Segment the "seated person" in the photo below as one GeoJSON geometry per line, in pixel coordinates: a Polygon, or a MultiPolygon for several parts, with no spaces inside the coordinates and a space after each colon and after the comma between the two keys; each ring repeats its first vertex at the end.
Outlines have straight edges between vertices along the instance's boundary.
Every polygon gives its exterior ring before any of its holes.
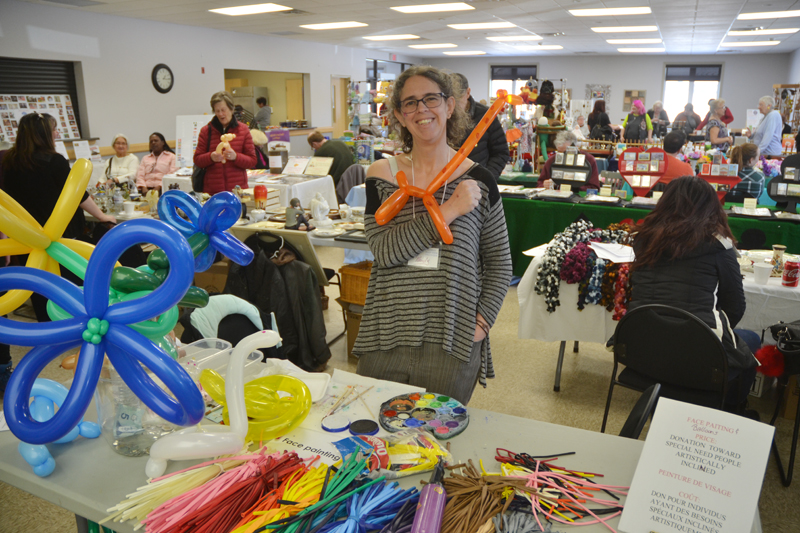
{"type": "Polygon", "coordinates": [[[666,185],[674,179],[683,176],[694,176],[695,174],[691,165],[683,161],[677,157],[685,142],[686,136],[679,130],[674,130],[664,137],[664,150],[667,154],[667,168],[664,174],[659,180],[658,185],[666,185]]]}
{"type": "Polygon", "coordinates": [[[726,403],[732,407],[745,400],[755,377],[757,362],[746,342],[733,329],[745,313],[745,300],[743,284],[732,234],[716,192],[710,184],[697,177],[682,177],[670,182],[655,208],[639,226],[633,245],[636,259],[631,265],[631,296],[629,311],[646,304],[665,304],[690,312],[706,323],[721,339],[728,358],[729,381],[741,376],[741,389],[730,389],[726,403]],[[668,233],[662,228],[671,228],[668,233]]]}
{"type": "MultiPolygon", "coordinates": [[[[594,156],[583,150],[579,150],[578,153],[584,154],[586,163],[589,168],[589,175],[585,183],[576,182],[572,187],[573,192],[582,191],[589,189],[600,189],[599,173],[594,156]]],[[[555,161],[555,153],[548,158],[543,166],[536,186],[548,188],[556,187],[551,177],[551,168],[555,161]]],[[[577,139],[574,133],[566,131],[562,131],[557,134],[554,144],[558,152],[565,152],[568,147],[574,145],[577,139]]]]}
{"type": "Polygon", "coordinates": [[[154,132],[149,139],[149,145],[151,153],[143,158],[137,172],[136,181],[136,185],[140,193],[144,196],[150,189],[156,189],[160,194],[161,190],[162,179],[164,175],[174,173],[178,170],[175,153],[168,145],[163,135],[158,132],[154,132]]]}
{"type": "Polygon", "coordinates": [[[729,163],[738,165],[738,175],[742,181],[735,185],[725,197],[725,202],[735,202],[739,203],[743,202],[745,198],[758,198],[761,194],[765,186],[766,179],[764,174],[759,170],[753,167],[759,162],[759,149],[757,145],[753,143],[747,143],[732,147],[729,153],[729,163]]]}
{"type": "Polygon", "coordinates": [[[120,185],[127,182],[130,190],[135,190],[135,181],[139,165],[139,160],[136,155],[128,153],[128,141],[125,135],[120,133],[116,135],[112,143],[115,153],[106,163],[103,178],[106,184],[111,186],[120,185]]]}

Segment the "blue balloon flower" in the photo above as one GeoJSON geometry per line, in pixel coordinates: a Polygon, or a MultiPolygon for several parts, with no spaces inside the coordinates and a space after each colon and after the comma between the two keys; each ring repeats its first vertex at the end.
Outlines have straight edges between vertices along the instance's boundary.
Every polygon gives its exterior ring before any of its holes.
{"type": "Polygon", "coordinates": [[[249,264],[254,256],[253,251],[226,231],[241,218],[241,202],[237,196],[230,192],[217,193],[201,206],[195,198],[180,190],[171,190],[164,193],[159,200],[158,208],[159,218],[176,228],[193,244],[198,241],[198,236],[203,235],[208,238],[208,245],[195,257],[195,271],[199,272],[207,270],[213,264],[217,251],[242,266],[249,264]],[[176,212],[179,207],[189,219],[188,221],[176,212]]]}
{"type": "Polygon", "coordinates": [[[203,416],[204,404],[199,390],[187,373],[155,344],[129,326],[161,314],[177,304],[191,285],[193,277],[193,258],[191,247],[178,231],[166,224],[153,220],[134,220],[116,226],[102,239],[89,259],[83,290],[67,280],[46,271],[24,267],[8,267],[0,270],[0,291],[18,289],[36,292],[53,301],[73,318],[46,323],[23,323],[0,317],[0,343],[34,347],[22,360],[8,381],[4,401],[5,417],[11,431],[22,441],[33,444],[43,444],[60,439],[79,423],[93,396],[106,354],[126,384],[143,402],[161,417],[177,425],[196,425],[203,416]],[[153,243],[165,251],[171,266],[166,282],[147,295],[140,298],[109,305],[109,286],[115,261],[127,248],[142,242],[153,243]],[[65,400],[52,418],[43,422],[34,421],[30,411],[29,400],[35,379],[48,363],[61,354],[77,346],[81,347],[73,383],[65,400]],[[174,399],[151,379],[143,367],[148,369],[173,393],[174,399]]]}

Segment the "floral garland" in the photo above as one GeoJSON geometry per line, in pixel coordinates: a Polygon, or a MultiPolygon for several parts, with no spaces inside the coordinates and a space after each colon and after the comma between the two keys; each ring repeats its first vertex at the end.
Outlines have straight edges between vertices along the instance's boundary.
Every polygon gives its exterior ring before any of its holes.
{"type": "Polygon", "coordinates": [[[629,266],[629,264],[623,264],[619,266],[619,271],[615,285],[614,308],[613,320],[617,321],[624,317],[627,311],[627,305],[630,299],[629,266]]]}
{"type": "Polygon", "coordinates": [[[603,278],[601,288],[602,296],[598,303],[600,305],[606,308],[607,311],[612,311],[614,307],[615,285],[619,270],[619,265],[615,264],[609,264],[606,269],[603,278]]]}
{"type": "Polygon", "coordinates": [[[560,305],[559,294],[560,279],[572,284],[579,283],[579,297],[578,308],[583,309],[584,303],[598,303],[602,297],[602,282],[607,266],[605,261],[596,259],[596,255],[588,246],[588,242],[597,242],[626,244],[630,242],[630,227],[626,224],[611,224],[607,230],[595,230],[590,221],[578,220],[569,226],[561,233],[556,235],[544,255],[540,267],[535,288],[536,293],[544,296],[548,312],[553,312],[560,305]]]}

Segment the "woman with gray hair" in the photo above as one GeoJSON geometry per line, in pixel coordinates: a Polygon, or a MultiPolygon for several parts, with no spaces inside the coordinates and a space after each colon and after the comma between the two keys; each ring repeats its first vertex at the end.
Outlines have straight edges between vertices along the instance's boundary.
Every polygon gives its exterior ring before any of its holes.
{"type": "Polygon", "coordinates": [[[353,352],[359,359],[358,374],[423,387],[429,391],[450,396],[464,404],[470,400],[476,384],[494,376],[488,332],[499,315],[511,276],[511,261],[503,205],[496,182],[489,171],[467,158],[433,195],[453,235],[453,243],[444,243],[420,198],[410,198],[392,219],[380,226],[374,217],[379,207],[398,190],[398,171],[404,174],[409,185],[425,190],[456,154],[454,147],[461,141],[468,123],[466,113],[457,105],[451,76],[442,71],[429,66],[415,66],[404,71],[395,83],[389,106],[391,129],[398,132],[404,153],[372,164],[366,174],[365,235],[374,257],[363,314],[353,352]]]}
{"type": "Polygon", "coordinates": [[[782,156],[782,150],[781,141],[783,126],[783,121],[779,111],[774,109],[775,102],[772,96],[764,96],[759,99],[758,109],[764,116],[753,132],[746,130],[744,134],[749,137],[752,143],[758,145],[760,153],[765,156],[782,156]]]}
{"type": "MultiPolygon", "coordinates": [[[[584,155],[584,165],[580,167],[565,165],[566,159],[562,160],[564,163],[556,163],[556,153],[553,153],[547,160],[541,170],[539,179],[537,183],[537,187],[553,188],[554,184],[552,177],[553,166],[556,166],[558,171],[563,172],[562,176],[568,172],[572,173],[581,171],[588,172],[588,176],[585,182],[573,182],[571,185],[573,192],[584,191],[588,189],[595,189],[599,190],[600,186],[598,169],[596,161],[593,155],[583,150],[578,150],[578,153],[584,155]]],[[[569,146],[574,146],[577,139],[576,135],[569,131],[562,131],[557,134],[554,143],[557,153],[563,154],[569,146]]]]}
{"type": "Polygon", "coordinates": [[[667,127],[670,123],[668,116],[665,110],[664,110],[662,101],[655,101],[653,107],[646,113],[650,116],[653,126],[655,135],[663,138],[666,134],[667,127]]]}
{"type": "Polygon", "coordinates": [[[710,108],[705,139],[706,141],[710,142],[713,147],[721,151],[726,151],[729,147],[734,142],[733,137],[729,135],[727,127],[722,118],[726,108],[724,99],[719,99],[715,100],[711,100],[709,104],[710,108]]]}

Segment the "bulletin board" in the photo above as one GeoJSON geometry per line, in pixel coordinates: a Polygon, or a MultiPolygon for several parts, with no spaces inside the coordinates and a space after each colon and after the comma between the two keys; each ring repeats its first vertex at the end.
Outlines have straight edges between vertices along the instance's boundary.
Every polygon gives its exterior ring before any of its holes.
{"type": "MultiPolygon", "coordinates": [[[[193,166],[193,158],[194,152],[197,146],[197,140],[201,129],[213,119],[213,115],[187,115],[187,116],[176,116],[176,157],[178,167],[184,167],[193,166]]],[[[213,149],[217,148],[214,145],[213,149]]]]}
{"type": "Polygon", "coordinates": [[[61,94],[43,95],[9,95],[2,94],[0,98],[0,120],[2,124],[0,128],[0,141],[15,142],[19,122],[23,116],[34,112],[51,114],[57,121],[56,127],[62,140],[80,139],[81,137],[70,95],[61,94]]]}
{"type": "Polygon", "coordinates": [[[630,112],[632,108],[632,105],[635,100],[640,100],[645,107],[645,109],[647,108],[646,99],[646,90],[624,90],[623,107],[623,112],[630,112]]]}

